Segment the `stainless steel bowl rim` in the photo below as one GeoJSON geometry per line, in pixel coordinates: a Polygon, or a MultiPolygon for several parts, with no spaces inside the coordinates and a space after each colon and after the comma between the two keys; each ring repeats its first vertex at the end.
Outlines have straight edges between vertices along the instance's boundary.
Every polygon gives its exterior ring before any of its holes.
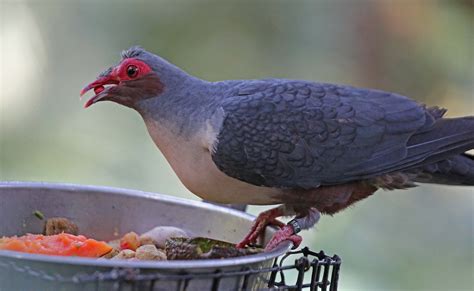
{"type": "MultiPolygon", "coordinates": [[[[273,258],[275,258],[289,251],[293,247],[292,243],[288,241],[282,243],[275,249],[270,252],[263,253],[234,258],[222,259],[196,260],[151,261],[133,261],[70,257],[23,253],[12,251],[0,250],[0,256],[14,259],[63,264],[85,265],[101,267],[129,268],[178,269],[196,269],[212,267],[227,267],[235,265],[242,265],[256,263],[273,258]]],[[[155,199],[159,197],[162,200],[178,204],[192,205],[198,207],[205,207],[216,211],[228,213],[247,219],[252,219],[256,217],[246,213],[232,209],[203,202],[174,197],[161,194],[128,189],[103,186],[96,186],[59,183],[35,182],[9,181],[7,182],[0,182],[0,188],[43,188],[47,187],[59,190],[88,191],[98,191],[127,196],[137,196],[149,199],[155,199]]]]}

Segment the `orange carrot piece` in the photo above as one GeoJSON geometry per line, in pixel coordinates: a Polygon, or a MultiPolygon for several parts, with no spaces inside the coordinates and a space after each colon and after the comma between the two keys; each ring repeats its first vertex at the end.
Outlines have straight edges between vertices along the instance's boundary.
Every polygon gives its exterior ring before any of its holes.
{"type": "Polygon", "coordinates": [[[30,253],[51,255],[68,256],[91,257],[99,257],[111,251],[112,248],[104,242],[87,238],[81,235],[75,235],[64,233],[49,236],[29,234],[22,236],[6,237],[0,238],[0,250],[7,250],[30,253]]]}

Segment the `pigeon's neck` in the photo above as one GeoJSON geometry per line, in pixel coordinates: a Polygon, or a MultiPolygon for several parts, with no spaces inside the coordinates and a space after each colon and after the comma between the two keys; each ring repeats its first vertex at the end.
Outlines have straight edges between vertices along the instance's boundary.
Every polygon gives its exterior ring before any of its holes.
{"type": "Polygon", "coordinates": [[[184,78],[176,78],[176,83],[169,87],[165,86],[163,93],[156,97],[143,100],[136,106],[136,110],[141,114],[147,124],[152,122],[158,126],[158,130],[162,130],[181,138],[188,139],[205,131],[207,122],[214,114],[219,107],[221,94],[216,93],[216,87],[213,83],[202,80],[188,75],[184,78]]]}

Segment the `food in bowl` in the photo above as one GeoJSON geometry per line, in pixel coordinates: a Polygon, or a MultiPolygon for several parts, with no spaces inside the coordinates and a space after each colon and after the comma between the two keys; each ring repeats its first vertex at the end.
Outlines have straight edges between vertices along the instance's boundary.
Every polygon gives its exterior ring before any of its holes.
{"type": "Polygon", "coordinates": [[[107,243],[88,238],[81,235],[75,235],[64,233],[52,235],[30,234],[22,236],[4,237],[0,238],[0,250],[9,250],[21,252],[41,254],[67,256],[92,257],[99,257],[105,255],[113,249],[107,243]]]}
{"type": "Polygon", "coordinates": [[[184,230],[171,226],[158,226],[140,235],[134,232],[126,233],[119,239],[106,242],[93,239],[79,234],[79,227],[67,218],[55,217],[46,220],[44,225],[43,234],[28,234],[21,236],[4,237],[0,238],[0,250],[8,250],[29,253],[51,255],[86,257],[119,260],[179,260],[202,259],[213,259],[243,256],[260,252],[262,248],[249,247],[242,249],[237,249],[232,243],[201,237],[192,237],[184,230]]]}

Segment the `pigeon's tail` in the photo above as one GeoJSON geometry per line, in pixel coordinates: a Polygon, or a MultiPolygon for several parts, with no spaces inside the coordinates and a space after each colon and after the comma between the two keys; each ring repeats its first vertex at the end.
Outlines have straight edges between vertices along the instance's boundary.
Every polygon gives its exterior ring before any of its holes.
{"type": "Polygon", "coordinates": [[[410,138],[407,145],[407,156],[408,160],[412,159],[423,158],[422,162],[416,167],[420,167],[452,158],[452,157],[474,149],[474,115],[469,117],[438,119],[432,127],[428,130],[419,132],[410,138]]]}
{"type": "Polygon", "coordinates": [[[430,129],[414,135],[408,142],[408,158],[424,157],[422,161],[414,164],[412,169],[418,174],[417,182],[432,183],[454,185],[474,185],[474,157],[464,152],[474,149],[474,116],[455,118],[441,118],[442,114],[430,129]]]}
{"type": "Polygon", "coordinates": [[[448,159],[427,165],[417,170],[417,175],[416,182],[441,184],[452,185],[463,185],[474,186],[474,156],[467,154],[463,154],[461,155],[457,155],[448,159]]]}

